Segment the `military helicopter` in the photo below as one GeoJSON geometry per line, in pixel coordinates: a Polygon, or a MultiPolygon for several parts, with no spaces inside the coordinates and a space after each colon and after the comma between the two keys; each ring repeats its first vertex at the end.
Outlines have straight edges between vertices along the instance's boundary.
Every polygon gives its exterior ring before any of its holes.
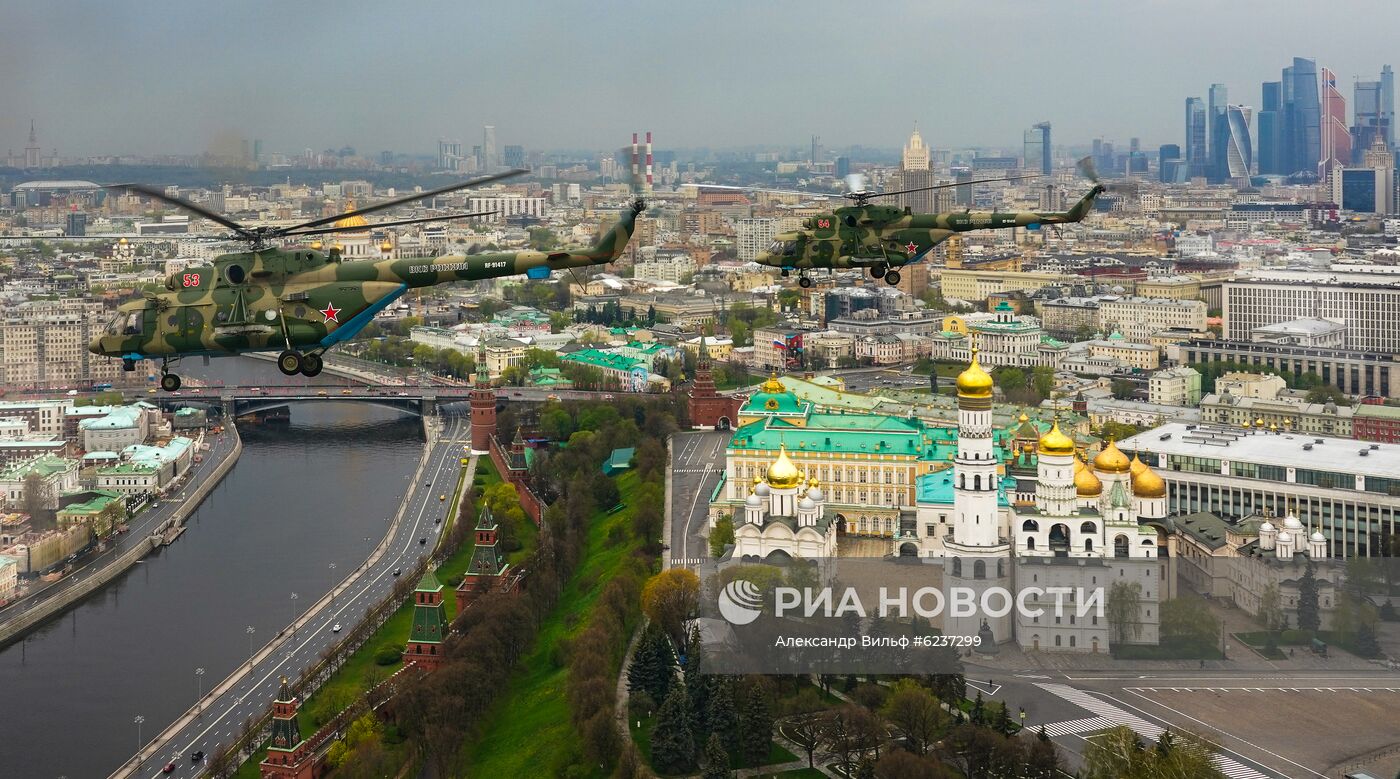
{"type": "Polygon", "coordinates": [[[323,368],[323,353],[356,335],[373,317],[408,290],[450,282],[524,274],[531,279],[546,280],[552,271],[604,264],[618,258],[631,237],[637,217],[646,208],[644,200],[636,196],[611,229],[593,247],[571,251],[524,251],[374,260],[346,260],[338,248],[323,251],[318,240],[309,247],[273,245],[285,239],[486,215],[494,212],[462,213],[368,224],[357,217],[527,172],[510,170],[287,227],[249,227],[155,188],[131,184],[110,186],[170,203],[233,230],[232,239],[247,243],[247,250],[218,256],[209,266],[187,268],[167,277],[164,290],[123,304],[101,334],[88,347],[95,354],[122,359],[124,371],[134,370],[139,360],[160,360],[162,390],[178,391],[182,380],[170,369],[185,356],[220,356],[248,352],[281,350],[276,362],[283,375],[317,376],[323,368]],[[355,224],[325,227],[345,219],[355,224]]]}
{"type": "MultiPolygon", "coordinates": [[[[846,178],[847,190],[842,196],[852,202],[827,214],[806,218],[800,231],[780,233],[756,262],[781,269],[783,277],[798,270],[800,286],[807,288],[813,283],[806,273],[810,269],[866,268],[871,276],[896,286],[901,278],[898,268],[925,258],[928,251],[957,232],[1078,222],[1083,219],[1104,187],[1095,180],[1095,186],[1067,212],[984,212],[965,211],[934,214],[912,214],[909,209],[871,203],[877,199],[912,193],[982,183],[1011,181],[1039,177],[1035,175],[975,180],[884,192],[872,192],[864,186],[864,177],[857,173],[846,178]]],[[[698,185],[705,188],[739,189],[810,195],[815,193],[794,191],[698,185]]]]}

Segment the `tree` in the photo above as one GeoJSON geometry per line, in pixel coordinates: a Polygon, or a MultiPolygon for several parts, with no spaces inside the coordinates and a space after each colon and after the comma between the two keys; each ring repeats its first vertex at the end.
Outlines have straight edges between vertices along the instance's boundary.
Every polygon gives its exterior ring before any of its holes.
{"type": "Polygon", "coordinates": [[[925,754],[934,737],[946,725],[946,718],[937,700],[929,690],[910,679],[902,679],[897,682],[880,712],[903,734],[910,749],[918,755],[925,754]]]}
{"type": "Polygon", "coordinates": [[[1214,749],[1210,744],[1194,734],[1184,733],[1168,737],[1166,732],[1155,749],[1144,748],[1135,732],[1125,726],[1117,726],[1091,741],[1084,755],[1084,770],[1081,775],[1086,779],[1156,779],[1160,777],[1186,777],[1206,779],[1224,779],[1224,775],[1212,763],[1214,749]]]}
{"type": "Polygon", "coordinates": [[[1354,637],[1352,647],[1356,654],[1362,657],[1369,658],[1378,657],[1382,651],[1379,643],[1375,624],[1368,620],[1362,620],[1357,626],[1354,637]]]}
{"type": "Polygon", "coordinates": [[[1139,582],[1120,581],[1114,583],[1107,596],[1106,617],[1113,632],[1115,645],[1127,643],[1130,638],[1135,639],[1141,634],[1142,624],[1139,618],[1142,588],[1139,582]]]}
{"type": "Polygon", "coordinates": [[[1111,392],[1114,398],[1124,400],[1131,399],[1138,386],[1133,382],[1125,379],[1114,379],[1110,386],[1111,392]]]}
{"type": "Polygon", "coordinates": [[[766,696],[759,687],[749,686],[741,717],[740,738],[742,754],[747,765],[759,765],[766,761],[771,748],[774,723],[766,696]]]}
{"type": "Polygon", "coordinates": [[[721,679],[716,683],[707,703],[706,719],[712,734],[720,737],[725,748],[732,754],[738,754],[740,747],[739,730],[739,718],[733,695],[733,684],[727,679],[721,679]]]}
{"type": "Polygon", "coordinates": [[[1310,556],[1306,563],[1305,571],[1298,584],[1297,615],[1296,621],[1299,629],[1309,631],[1317,631],[1320,627],[1320,618],[1318,594],[1318,588],[1313,563],[1310,556]]]}
{"type": "Polygon", "coordinates": [[[1349,397],[1337,387],[1329,384],[1319,384],[1307,390],[1306,399],[1307,403],[1326,403],[1330,402],[1340,405],[1348,404],[1351,402],[1349,397]]]}
{"type": "Polygon", "coordinates": [[[729,779],[734,776],[734,772],[730,769],[730,756],[720,738],[718,734],[711,734],[706,743],[702,758],[702,779],[729,779]]]}
{"type": "Polygon", "coordinates": [[[1180,596],[1160,603],[1160,628],[1162,644],[1202,653],[1211,651],[1216,645],[1220,632],[1220,623],[1203,599],[1198,596],[1184,593],[1180,596]]]}
{"type": "Polygon", "coordinates": [[[1026,758],[1025,775],[1026,779],[1059,779],[1063,772],[1063,764],[1057,749],[1054,744],[1047,736],[1043,726],[1036,737],[1029,739],[1029,743],[1026,748],[1026,758]]]}
{"type": "Polygon", "coordinates": [[[814,754],[816,747],[822,742],[823,720],[821,715],[814,714],[800,717],[793,720],[788,724],[784,732],[792,741],[805,751],[809,762],[809,768],[814,768],[814,754]]]}
{"type": "Polygon", "coordinates": [[[32,470],[21,479],[24,490],[22,504],[24,513],[29,514],[34,529],[39,531],[53,529],[56,512],[52,487],[37,470],[32,470]]]}
{"type": "Polygon", "coordinates": [[[1134,425],[1112,421],[1105,421],[1101,427],[1100,432],[1103,437],[1115,440],[1121,440],[1130,437],[1139,433],[1141,429],[1134,425]]]}
{"type": "Polygon", "coordinates": [[[874,765],[874,776],[878,779],[950,779],[954,776],[948,768],[928,757],[920,757],[903,750],[891,750],[874,765]]]}
{"type": "Polygon", "coordinates": [[[1258,618],[1267,631],[1277,631],[1286,627],[1286,618],[1283,612],[1281,593],[1277,582],[1271,582],[1261,591],[1258,618]]]}
{"type": "Polygon", "coordinates": [[[642,593],[642,608],[647,617],[658,624],[677,644],[684,642],[686,635],[685,627],[696,612],[699,604],[700,582],[698,577],[693,571],[683,568],[672,568],[653,576],[646,584],[642,593]]]}
{"type": "Polygon", "coordinates": [[[717,559],[722,555],[726,546],[734,543],[735,537],[733,520],[729,515],[725,515],[716,521],[716,525],[711,531],[708,538],[710,556],[717,559]]]}
{"type": "Polygon", "coordinates": [[[653,765],[659,772],[672,774],[687,772],[693,769],[696,763],[696,753],[689,714],[689,706],[683,689],[676,685],[667,696],[658,714],[651,736],[651,752],[653,765]]]}
{"type": "Polygon", "coordinates": [[[652,701],[665,701],[673,685],[675,661],[669,641],[659,626],[652,622],[644,631],[627,670],[629,692],[636,693],[645,692],[652,701]]]}

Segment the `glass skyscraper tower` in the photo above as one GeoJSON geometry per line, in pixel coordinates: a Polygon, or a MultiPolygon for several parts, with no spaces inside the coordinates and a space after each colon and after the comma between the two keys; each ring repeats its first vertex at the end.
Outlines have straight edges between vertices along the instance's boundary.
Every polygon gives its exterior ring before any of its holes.
{"type": "Polygon", "coordinates": [[[1207,121],[1205,104],[1199,96],[1185,99],[1185,142],[1184,147],[1187,170],[1190,178],[1203,177],[1207,175],[1208,160],[1207,153],[1207,121]]]}
{"type": "Polygon", "coordinates": [[[1316,177],[1321,151],[1321,106],[1319,98],[1316,64],[1314,60],[1294,57],[1291,66],[1283,69],[1282,79],[1283,145],[1281,159],[1281,172],[1288,174],[1303,174],[1316,177]]]}

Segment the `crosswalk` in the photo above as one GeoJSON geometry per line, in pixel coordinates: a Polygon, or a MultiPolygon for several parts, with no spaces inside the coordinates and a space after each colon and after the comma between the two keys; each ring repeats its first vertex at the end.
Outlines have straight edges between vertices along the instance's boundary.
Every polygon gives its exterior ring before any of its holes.
{"type": "Polygon", "coordinates": [[[712,474],[721,473],[721,470],[713,468],[673,468],[671,473],[694,474],[712,474]]]}
{"type": "Polygon", "coordinates": [[[1367,693],[1386,692],[1400,692],[1400,687],[1296,687],[1274,686],[1256,687],[1234,686],[1208,687],[1127,687],[1123,689],[1139,692],[1156,692],[1160,691],[1183,692],[1214,692],[1218,693],[1239,692],[1278,692],[1282,691],[1297,692],[1363,692],[1367,693]]]}
{"type": "MultiPolygon", "coordinates": [[[[1048,723],[1043,726],[1049,737],[1091,733],[1122,725],[1129,727],[1143,739],[1154,742],[1163,734],[1164,729],[1095,696],[1067,685],[1052,683],[1036,683],[1036,686],[1093,713],[1094,717],[1057,723],[1048,723]]],[[[1270,779],[1266,775],[1227,756],[1217,754],[1212,758],[1216,768],[1229,779],[1270,779]]],[[[1038,732],[1040,726],[1031,726],[1029,732],[1038,732]]]]}

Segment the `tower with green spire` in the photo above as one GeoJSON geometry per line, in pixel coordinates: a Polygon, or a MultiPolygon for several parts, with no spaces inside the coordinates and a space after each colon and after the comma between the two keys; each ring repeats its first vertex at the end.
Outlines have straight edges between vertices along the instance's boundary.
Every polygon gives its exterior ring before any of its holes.
{"type": "Polygon", "coordinates": [[[314,776],[315,762],[306,741],[301,735],[297,721],[299,702],[296,696],[290,690],[287,679],[283,676],[278,694],[273,704],[272,717],[272,730],[265,759],[259,765],[261,779],[310,779],[314,776]]]}
{"type": "Polygon", "coordinates": [[[471,560],[460,584],[457,588],[457,604],[458,614],[482,595],[492,592],[508,592],[512,587],[511,579],[513,574],[503,552],[500,547],[499,526],[488,506],[483,505],[474,532],[474,546],[471,560]]]}
{"type": "Polygon", "coordinates": [[[430,569],[423,576],[413,593],[414,612],[412,625],[404,656],[405,663],[418,663],[428,670],[434,670],[442,661],[442,647],[450,625],[442,598],[443,586],[430,569]]]}
{"type": "Polygon", "coordinates": [[[471,431],[472,449],[478,452],[488,451],[496,426],[496,396],[490,380],[484,338],[480,344],[476,361],[476,371],[470,398],[471,431]]]}

